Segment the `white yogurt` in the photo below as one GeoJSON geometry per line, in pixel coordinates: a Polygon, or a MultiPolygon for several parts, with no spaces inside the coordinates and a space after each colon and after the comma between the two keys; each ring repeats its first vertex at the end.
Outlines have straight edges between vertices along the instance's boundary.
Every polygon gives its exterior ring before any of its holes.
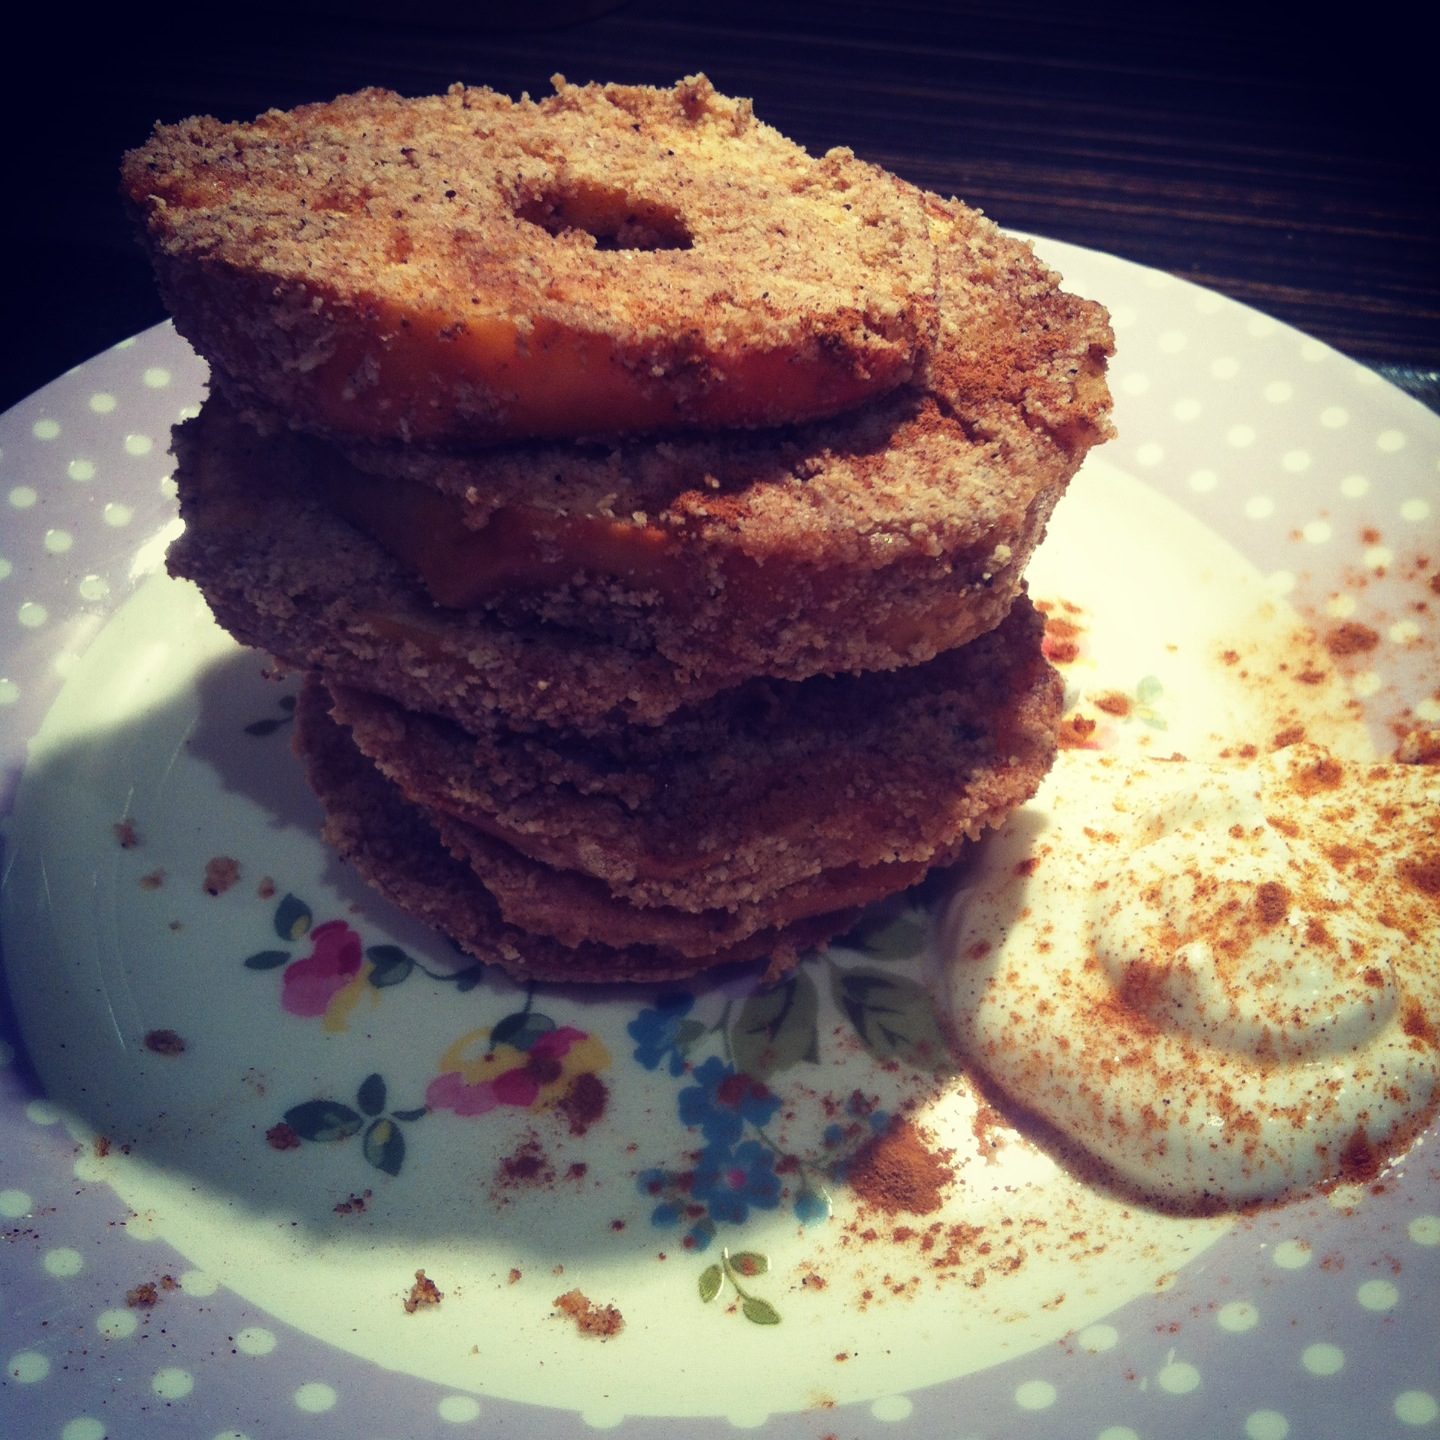
{"type": "Polygon", "coordinates": [[[1039,796],[986,845],[979,866],[947,910],[943,944],[954,1025],[965,1054],[1003,1093],[1055,1126],[1135,1189],[1171,1205],[1208,1206],[1273,1198],[1340,1178],[1363,1178],[1415,1134],[1440,1097],[1440,770],[1418,766],[1341,764],[1313,746],[1300,746],[1249,764],[1209,765],[1064,753],[1039,796]]]}

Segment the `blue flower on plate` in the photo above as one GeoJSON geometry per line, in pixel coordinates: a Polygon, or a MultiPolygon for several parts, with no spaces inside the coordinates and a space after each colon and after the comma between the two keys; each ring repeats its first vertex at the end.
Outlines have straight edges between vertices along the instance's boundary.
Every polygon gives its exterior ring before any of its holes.
{"type": "Polygon", "coordinates": [[[660,1168],[650,1168],[640,1173],[636,1179],[636,1186],[640,1193],[660,1201],[651,1213],[651,1223],[656,1226],[667,1226],[675,1223],[681,1218],[683,1211],[675,1176],[660,1168]]]}
{"type": "Polygon", "coordinates": [[[627,1031],[636,1044],[633,1057],[648,1070],[655,1070],[667,1056],[669,1073],[675,1077],[684,1072],[686,1062],[677,1045],[682,1023],[693,1004],[693,996],[682,991],[657,998],[656,1007],[642,1010],[636,1018],[628,1024],[627,1031]]]}
{"type": "Polygon", "coordinates": [[[716,1230],[713,1220],[707,1216],[691,1227],[682,1239],[682,1243],[688,1251],[699,1252],[705,1250],[714,1238],[716,1230]]]}
{"type": "Polygon", "coordinates": [[[693,1177],[692,1193],[696,1202],[704,1204],[712,1220],[740,1224],[745,1221],[750,1208],[771,1209],[778,1205],[781,1191],[780,1177],[775,1173],[775,1156],[769,1148],[751,1139],[734,1146],[709,1145],[700,1154],[693,1177]]]}
{"type": "Polygon", "coordinates": [[[738,1142],[747,1124],[763,1129],[780,1107],[780,1099],[766,1085],[750,1076],[737,1073],[733,1067],[716,1057],[711,1057],[694,1071],[693,1078],[696,1083],[681,1090],[677,1101],[680,1120],[688,1126],[698,1127],[711,1146],[731,1146],[738,1142]]]}

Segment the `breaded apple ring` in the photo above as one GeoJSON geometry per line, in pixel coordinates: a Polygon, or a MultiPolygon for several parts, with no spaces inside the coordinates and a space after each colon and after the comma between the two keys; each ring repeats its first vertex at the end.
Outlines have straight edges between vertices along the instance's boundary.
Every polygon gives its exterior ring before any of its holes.
{"type": "Polygon", "coordinates": [[[447,443],[704,427],[761,426],[834,414],[909,380],[935,337],[935,256],[917,194],[841,149],[815,159],[696,75],[668,90],[556,83],[556,95],[537,102],[456,86],[443,96],[410,100],[376,89],[235,124],[202,117],[163,127],[123,162],[123,190],[143,232],[174,321],[235,396],[278,407],[292,424],[327,435],[447,443]]]}
{"type": "MultiPolygon", "coordinates": [[[[734,738],[739,754],[708,755],[720,772],[709,787],[698,773],[708,757],[680,754],[657,765],[643,761],[637,781],[657,784],[651,805],[611,826],[572,791],[551,808],[582,824],[603,819],[588,846],[553,848],[560,834],[515,830],[503,835],[454,811],[496,756],[471,757],[464,742],[428,734],[438,722],[309,678],[297,705],[298,744],[330,817],[327,835],[383,891],[452,935],[466,930],[465,914],[481,899],[513,937],[512,970],[550,962],[557,946],[579,954],[597,945],[614,952],[611,978],[624,978],[627,955],[664,956],[675,972],[771,954],[806,934],[813,943],[846,928],[862,906],[910,887],[1032,794],[1053,754],[1060,681],[1039,655],[1039,618],[1026,607],[1015,632],[976,642],[982,654],[893,676],[806,682],[779,704],[772,731],[734,738]],[[397,815],[418,838],[428,877],[446,876],[442,894],[423,898],[377,851],[377,836],[397,815]],[[753,803],[787,763],[803,773],[782,802],[803,817],[777,844],[769,808],[753,803]],[[689,875],[671,874],[669,883],[622,883],[608,853],[615,841],[629,859],[691,862],[689,875]],[[664,792],[678,785],[704,854],[645,853],[679,816],[664,792]],[[856,735],[856,719],[867,709],[916,722],[922,734],[912,738],[882,722],[856,735]],[[389,795],[385,825],[356,811],[357,799],[389,795]],[[916,806],[926,785],[934,804],[916,806]]],[[[575,744],[556,737],[559,764],[575,744]]]]}
{"type": "Polygon", "coordinates": [[[326,812],[325,839],[377,890],[410,914],[445,933],[467,952],[520,978],[563,981],[644,983],[686,977],[714,967],[764,959],[769,979],[792,967],[801,953],[849,929],[859,916],[855,909],[815,916],[775,928],[765,928],[702,955],[686,954],[662,942],[613,945],[584,939],[572,945],[516,926],[505,918],[495,897],[469,866],[449,853],[425,817],[352,746],[345,731],[327,716],[320,690],[308,687],[297,710],[296,745],[326,812]]]}
{"type": "MultiPolygon", "coordinates": [[[[531,442],[456,454],[392,445],[324,446],[270,418],[264,471],[297,494],[308,493],[384,546],[445,611],[487,610],[514,624],[553,623],[637,650],[658,652],[687,673],[734,683],[754,672],[788,676],[913,664],[984,633],[1006,613],[1053,506],[1090,446],[1109,432],[1105,361],[1113,341],[1101,307],[1066,293],[1030,250],[963,205],[923,197],[940,261],[940,306],[946,342],[926,360],[924,378],[844,416],[778,430],[622,440],[600,445],[531,442]]],[[[254,446],[222,400],[210,402],[185,449],[198,459],[254,446]]],[[[182,505],[192,485],[182,466],[182,505]]]]}
{"type": "MultiPolygon", "coordinates": [[[[694,708],[668,725],[585,742],[561,732],[473,734],[432,714],[415,713],[375,693],[328,680],[332,714],[351,734],[352,743],[430,819],[451,849],[487,875],[501,869],[486,853],[494,841],[553,870],[587,877],[630,907],[691,913],[757,911],[767,923],[865,902],[902,888],[1027,799],[1051,765],[1061,704],[1061,682],[1041,654],[1043,620],[1023,596],[997,630],[919,667],[865,676],[815,677],[694,708]]],[[[588,907],[571,898],[564,907],[570,920],[588,907]]],[[[504,881],[486,881],[504,902],[504,881]]]]}

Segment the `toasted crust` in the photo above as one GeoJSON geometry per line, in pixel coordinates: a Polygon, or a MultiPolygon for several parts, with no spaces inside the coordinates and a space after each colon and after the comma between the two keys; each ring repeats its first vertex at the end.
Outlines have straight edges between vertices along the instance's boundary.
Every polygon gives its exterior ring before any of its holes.
{"type": "Polygon", "coordinates": [[[231,633],[309,672],[297,707],[296,746],[327,812],[326,837],[378,889],[482,958],[527,979],[655,981],[758,960],[773,974],[850,926],[864,905],[907,889],[1030,796],[1052,762],[1061,696],[1021,574],[1054,506],[1089,448],[1109,433],[1108,320],[983,217],[835,152],[816,161],[695,76],[668,91],[564,84],[538,104],[462,88],[422,101],[373,90],[236,127],[204,118],[165,128],[126,160],[125,184],[179,327],[211,361],[215,393],[174,436],[184,533],[168,557],[172,573],[194,579],[231,633]]]}
{"type": "Polygon", "coordinates": [[[409,913],[442,931],[469,953],[520,978],[578,982],[651,982],[680,978],[725,965],[764,960],[772,977],[793,966],[803,951],[820,945],[851,927],[858,915],[853,911],[796,922],[778,931],[761,931],[736,944],[695,958],[661,946],[637,944],[619,947],[589,941],[570,946],[506,922],[495,898],[470,867],[449,853],[425,818],[351,746],[345,732],[326,715],[323,691],[309,689],[297,707],[296,748],[304,759],[309,779],[326,809],[325,839],[381,893],[409,913]]]}
{"type": "Polygon", "coordinates": [[[1108,395],[1102,374],[1112,341],[1101,307],[1068,295],[1029,250],[962,205],[927,199],[939,254],[946,345],[929,355],[925,380],[841,418],[778,431],[582,447],[534,444],[449,456],[402,447],[351,447],[345,465],[296,455],[290,472],[317,471],[326,501],[361,524],[419,574],[439,604],[490,608],[513,619],[551,621],[638,648],[656,648],[679,668],[731,682],[748,671],[799,677],[827,669],[889,668],[922,660],[986,631],[1005,613],[1055,502],[1091,444],[1108,431],[1108,395]]]}
{"type": "Polygon", "coordinates": [[[420,808],[439,817],[454,850],[496,841],[548,867],[589,875],[629,906],[773,916],[778,905],[816,904],[809,896],[848,894],[858,903],[904,888],[1030,796],[1052,762],[1061,697],[1059,678],[1041,656],[1042,619],[1024,598],[997,631],[926,665],[885,675],[815,679],[751,689],[743,708],[730,696],[663,726],[588,744],[555,732],[477,736],[354,687],[332,687],[332,711],[360,750],[420,808]]]}
{"type": "Polygon", "coordinates": [[[166,555],[170,574],[195,581],[220,624],[241,642],[269,652],[289,668],[316,670],[334,680],[379,690],[412,709],[435,712],[471,729],[549,725],[595,734],[629,724],[656,725],[683,706],[716,694],[722,683],[679,674],[668,661],[553,626],[513,626],[485,613],[438,611],[418,584],[380,546],[295,485],[265,439],[221,411],[212,398],[196,421],[177,427],[174,438],[184,531],[166,555]],[[209,428],[223,423],[223,436],[209,428]]]}
{"type": "Polygon", "coordinates": [[[455,934],[479,911],[493,918],[464,945],[518,973],[560,975],[563,954],[578,951],[580,965],[604,963],[607,977],[652,978],[658,963],[674,974],[762,956],[788,964],[795,945],[815,943],[848,927],[862,906],[912,886],[1032,794],[1052,760],[1060,681],[1039,654],[1039,617],[1024,604],[1007,631],[903,676],[793,685],[748,733],[736,732],[720,753],[687,751],[683,742],[707,733],[703,717],[681,727],[679,736],[656,731],[645,754],[622,756],[553,736],[544,742],[502,741],[479,747],[454,728],[355,690],[328,691],[312,678],[301,693],[297,742],[330,817],[326,835],[380,888],[409,907],[424,892],[427,915],[455,934]],[[615,954],[602,962],[587,954],[596,947],[615,954]],[[576,784],[577,773],[588,768],[593,785],[576,784]]]}
{"type": "Polygon", "coordinates": [[[1054,505],[1091,444],[1109,432],[1104,364],[1113,342],[1101,307],[1066,294],[1027,248],[963,205],[926,199],[943,259],[945,347],[928,358],[926,378],[847,416],[784,430],[590,446],[523,444],[463,455],[375,445],[337,450],[272,426],[261,440],[217,398],[176,437],[182,505],[190,529],[171,562],[238,622],[246,639],[345,679],[387,645],[382,668],[406,672],[370,683],[408,704],[476,725],[491,708],[513,715],[538,704],[542,719],[593,730],[620,713],[645,723],[756,674],[789,677],[914,665],[989,630],[1006,614],[1054,505]],[[373,491],[388,506],[396,489],[439,501],[440,516],[418,533],[422,566],[466,535],[485,565],[505,560],[494,589],[475,602],[501,622],[432,605],[405,560],[388,563],[330,512],[339,503],[393,548],[398,527],[365,512],[373,491]],[[545,648],[526,658],[523,683],[503,672],[515,657],[504,627],[530,632],[578,632],[587,688],[566,696],[574,662],[545,648]],[[305,552],[341,547],[368,557],[346,571],[377,582],[352,588],[355,606],[327,587],[305,552]],[[604,524],[610,568],[568,555],[566,532],[604,524]],[[513,568],[528,542],[535,579],[513,568]],[[292,613],[287,598],[304,590],[317,600],[292,613]]]}
{"type": "Polygon", "coordinates": [[[326,434],[452,442],[722,425],[761,425],[836,412],[909,379],[935,336],[934,254],[916,195],[844,150],[815,159],[695,75],[669,90],[556,83],[556,95],[537,102],[456,86],[443,96],[409,99],[375,89],[233,125],[204,116],[164,127],[123,161],[122,184],[178,327],[237,394],[282,408],[293,423],[326,434]]]}

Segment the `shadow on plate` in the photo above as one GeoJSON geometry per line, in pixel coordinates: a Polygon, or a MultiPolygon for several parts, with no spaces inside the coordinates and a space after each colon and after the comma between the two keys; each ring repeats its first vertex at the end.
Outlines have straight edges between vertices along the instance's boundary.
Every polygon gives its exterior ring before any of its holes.
{"type": "MultiPolygon", "coordinates": [[[[616,1264],[709,1242],[718,1224],[694,1188],[708,1156],[744,1157],[728,1174],[728,1206],[715,1208],[722,1242],[743,1219],[747,1246],[823,1208],[821,1183],[739,1141],[740,1117],[719,1114],[731,1061],[678,1049],[682,1013],[739,1011],[756,990],[758,967],[717,975],[700,996],[627,987],[520,986],[388,905],[320,843],[320,810],[289,747],[293,687],[275,682],[254,653],[232,651],[131,724],[98,727],[70,747],[39,746],[18,800],[4,894],[6,1007],[38,1083],[131,1206],[219,1207],[237,1222],[282,1224],[325,1246],[443,1240],[550,1266],[594,1255],[616,1264]],[[241,879],[218,875],[214,895],[189,880],[233,838],[241,879]]],[[[937,1077],[853,1053],[841,1074],[805,1069],[811,1098],[833,1077],[847,1099],[860,1076],[885,1114],[936,1091],[937,1077]]],[[[753,1084],[741,1091],[763,1111],[780,1098],[753,1084]]],[[[805,1143],[823,1155],[820,1122],[805,1143]]]]}

